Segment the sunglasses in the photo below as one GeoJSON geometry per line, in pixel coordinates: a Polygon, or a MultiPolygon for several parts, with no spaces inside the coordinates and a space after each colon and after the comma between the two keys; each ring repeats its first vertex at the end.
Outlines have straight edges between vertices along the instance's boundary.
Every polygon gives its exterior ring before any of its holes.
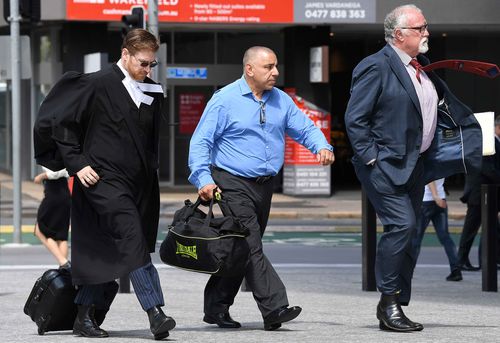
{"type": "Polygon", "coordinates": [[[153,68],[157,66],[158,64],[158,62],[156,60],[152,61],[151,62],[140,59],[139,59],[133,55],[132,55],[139,63],[141,67],[145,68],[148,67],[153,68]]]}
{"type": "Polygon", "coordinates": [[[410,29],[419,31],[421,34],[425,33],[426,30],[428,30],[428,24],[424,24],[424,25],[416,27],[402,27],[399,29],[410,29]]]}
{"type": "Polygon", "coordinates": [[[266,123],[266,119],[265,104],[263,101],[259,101],[260,109],[260,124],[262,124],[266,123]]]}

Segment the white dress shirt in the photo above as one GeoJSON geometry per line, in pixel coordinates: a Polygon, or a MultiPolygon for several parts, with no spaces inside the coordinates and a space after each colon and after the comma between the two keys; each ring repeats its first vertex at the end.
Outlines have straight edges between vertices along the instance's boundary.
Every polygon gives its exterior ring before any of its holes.
{"type": "MultiPolygon", "coordinates": [[[[444,189],[444,178],[440,178],[442,179],[434,180],[439,199],[446,199],[446,195],[444,189]]],[[[429,186],[427,185],[426,184],[423,198],[423,202],[434,201],[434,199],[431,191],[429,186]]]]}
{"type": "Polygon", "coordinates": [[[42,167],[43,170],[46,174],[48,179],[51,180],[55,180],[63,177],[65,178],[69,178],[69,175],[66,169],[64,169],[57,171],[53,171],[45,167],[42,167]]]}
{"type": "Polygon", "coordinates": [[[395,46],[391,45],[398,55],[403,63],[413,83],[420,105],[422,115],[423,129],[422,143],[420,149],[421,153],[425,152],[431,144],[434,136],[437,122],[437,107],[439,99],[434,85],[432,82],[423,70],[420,71],[420,83],[416,77],[416,69],[410,65],[411,57],[403,51],[395,46]]]}

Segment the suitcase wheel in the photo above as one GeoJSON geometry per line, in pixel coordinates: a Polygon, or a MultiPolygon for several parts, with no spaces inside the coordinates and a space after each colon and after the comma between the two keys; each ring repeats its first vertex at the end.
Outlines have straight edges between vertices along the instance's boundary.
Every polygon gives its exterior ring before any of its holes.
{"type": "Polygon", "coordinates": [[[38,331],[38,335],[44,335],[45,332],[43,328],[39,327],[37,333],[38,331]]]}
{"type": "Polygon", "coordinates": [[[38,327],[37,333],[38,331],[38,335],[44,335],[44,334],[46,331],[47,326],[50,321],[51,316],[49,315],[41,315],[36,322],[36,323],[38,327]]]}

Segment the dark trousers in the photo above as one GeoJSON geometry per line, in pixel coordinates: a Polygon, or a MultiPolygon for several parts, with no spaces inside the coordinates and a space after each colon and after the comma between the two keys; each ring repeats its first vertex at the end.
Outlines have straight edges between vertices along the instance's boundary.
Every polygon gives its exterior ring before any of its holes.
{"type": "Polygon", "coordinates": [[[424,201],[422,204],[422,209],[420,217],[417,218],[417,229],[416,234],[413,240],[413,248],[415,252],[415,257],[418,258],[420,251],[422,241],[428,224],[432,221],[435,231],[440,242],[444,248],[449,261],[450,268],[451,272],[458,268],[458,261],[456,247],[450,236],[448,228],[448,209],[439,207],[434,201],[424,201]]]}
{"type": "Polygon", "coordinates": [[[358,177],[384,227],[384,232],[378,241],[375,269],[377,288],[381,293],[389,295],[400,292],[400,302],[405,305],[409,303],[411,295],[411,281],[416,260],[415,254],[412,248],[412,240],[416,232],[416,220],[420,215],[422,200],[424,191],[423,172],[423,164],[420,158],[406,184],[396,186],[378,166],[376,162],[374,166],[368,166],[353,162],[358,177]]]}
{"type": "Polygon", "coordinates": [[[273,184],[272,179],[264,183],[260,184],[254,181],[233,175],[223,170],[212,170],[212,177],[222,191],[224,202],[222,209],[225,213],[224,206],[229,206],[231,212],[250,232],[246,239],[250,249],[250,254],[247,268],[241,276],[233,277],[227,277],[211,276],[205,288],[204,295],[204,312],[210,314],[227,312],[232,304],[242,282],[243,278],[245,278],[261,313],[264,318],[271,312],[283,306],[289,306],[285,287],[272,265],[263,252],[262,237],[268,221],[273,191],[273,184]]]}
{"type": "MultiPolygon", "coordinates": [[[[137,297],[144,311],[145,311],[155,306],[164,306],[164,301],[159,278],[157,270],[152,263],[149,263],[144,266],[135,270],[130,273],[130,279],[137,297]]],[[[111,282],[92,285],[83,285],[79,286],[79,290],[75,299],[75,304],[86,305],[94,305],[98,308],[109,309],[110,304],[105,300],[109,298],[106,293],[112,284],[117,284],[113,281],[111,282]]]]}
{"type": "Polygon", "coordinates": [[[467,204],[467,209],[462,232],[460,239],[458,255],[459,264],[463,264],[469,261],[469,254],[475,238],[481,224],[481,208],[480,204],[467,204]]]}
{"type": "Polygon", "coordinates": [[[95,305],[96,309],[101,310],[108,311],[115,296],[118,289],[118,285],[116,281],[112,281],[106,283],[91,285],[83,285],[79,286],[77,294],[74,302],[79,305],[95,305]]]}
{"type": "MultiPolygon", "coordinates": [[[[459,245],[458,258],[459,264],[463,264],[469,261],[469,255],[475,238],[481,225],[481,206],[478,204],[467,204],[467,210],[465,218],[462,232],[459,245]]],[[[500,263],[500,221],[497,221],[496,225],[497,231],[497,263],[500,263]]],[[[478,261],[481,262],[481,241],[479,247],[479,252],[478,261]]]]}

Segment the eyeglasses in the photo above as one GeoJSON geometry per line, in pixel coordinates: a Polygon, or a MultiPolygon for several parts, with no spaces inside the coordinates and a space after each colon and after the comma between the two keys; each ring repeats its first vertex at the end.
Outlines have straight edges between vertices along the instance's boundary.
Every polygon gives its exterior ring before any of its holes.
{"type": "Polygon", "coordinates": [[[156,60],[152,61],[151,62],[140,59],[136,57],[134,56],[136,55],[132,55],[140,64],[140,66],[144,68],[148,67],[153,68],[157,66],[158,64],[158,62],[156,60]]]}
{"type": "Polygon", "coordinates": [[[265,103],[263,101],[259,101],[260,109],[260,124],[262,124],[266,123],[265,103]]]}
{"type": "Polygon", "coordinates": [[[421,34],[425,33],[426,30],[428,30],[428,24],[424,24],[424,25],[416,27],[402,27],[399,29],[407,29],[418,30],[420,33],[421,34]]]}

